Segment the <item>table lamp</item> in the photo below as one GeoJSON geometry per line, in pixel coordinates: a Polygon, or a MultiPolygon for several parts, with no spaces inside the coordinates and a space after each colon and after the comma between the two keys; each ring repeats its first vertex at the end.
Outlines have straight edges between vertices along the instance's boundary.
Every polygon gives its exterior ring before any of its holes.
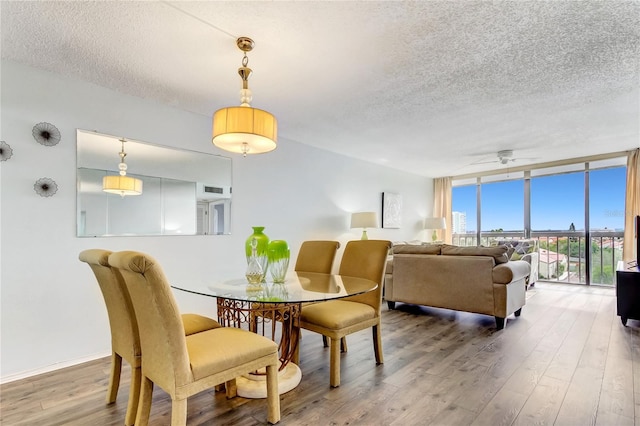
{"type": "Polygon", "coordinates": [[[363,228],[363,232],[361,238],[363,241],[368,239],[366,228],[374,228],[378,227],[378,223],[377,214],[374,212],[358,212],[356,213],[352,213],[351,218],[351,224],[350,228],[363,228]]]}
{"type": "Polygon", "coordinates": [[[446,223],[445,218],[441,217],[436,217],[432,218],[425,218],[424,225],[424,229],[432,229],[432,242],[436,242],[438,238],[437,230],[446,229],[446,223]]]}

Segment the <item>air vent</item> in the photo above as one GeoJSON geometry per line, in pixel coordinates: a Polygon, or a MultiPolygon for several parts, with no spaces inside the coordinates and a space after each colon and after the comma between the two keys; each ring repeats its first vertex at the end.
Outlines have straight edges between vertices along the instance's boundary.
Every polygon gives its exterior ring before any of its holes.
{"type": "Polygon", "coordinates": [[[204,186],[204,192],[206,193],[210,193],[223,194],[223,188],[208,186],[204,186]]]}

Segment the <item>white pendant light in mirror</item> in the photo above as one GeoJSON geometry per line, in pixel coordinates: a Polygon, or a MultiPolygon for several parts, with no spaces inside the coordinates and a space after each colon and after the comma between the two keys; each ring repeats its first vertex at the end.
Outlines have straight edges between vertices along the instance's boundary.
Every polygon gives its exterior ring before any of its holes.
{"type": "Polygon", "coordinates": [[[277,145],[277,120],[273,115],[266,111],[251,107],[252,94],[248,86],[248,79],[252,71],[248,66],[247,52],[253,50],[254,44],[253,40],[247,37],[241,37],[236,40],[237,47],[244,52],[242,66],[237,70],[242,79],[241,102],[240,106],[223,108],[215,112],[213,116],[213,136],[212,141],[214,145],[224,150],[237,153],[242,153],[243,155],[264,153],[274,150],[277,145]]]}
{"type": "Polygon", "coordinates": [[[126,176],[127,166],[125,162],[126,152],[125,154],[124,145],[126,141],[124,138],[119,140],[122,144],[122,148],[119,154],[120,158],[119,171],[119,175],[108,175],[103,177],[103,191],[109,193],[117,194],[123,197],[129,195],[138,195],[142,194],[143,183],[142,180],[128,176],[126,176]]]}

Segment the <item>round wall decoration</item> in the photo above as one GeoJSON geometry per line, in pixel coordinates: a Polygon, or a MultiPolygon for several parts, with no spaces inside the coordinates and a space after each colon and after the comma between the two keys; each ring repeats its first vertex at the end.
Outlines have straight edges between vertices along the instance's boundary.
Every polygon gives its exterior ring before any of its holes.
{"type": "Polygon", "coordinates": [[[13,151],[9,144],[8,144],[4,141],[0,141],[0,161],[6,161],[12,157],[13,153],[13,151]]]}
{"type": "Polygon", "coordinates": [[[56,145],[60,141],[61,137],[60,131],[52,124],[46,122],[42,122],[37,124],[33,127],[32,134],[36,141],[41,144],[47,146],[52,146],[56,145]]]}
{"type": "Polygon", "coordinates": [[[36,181],[34,185],[34,189],[36,193],[43,197],[49,197],[54,195],[58,191],[58,186],[54,180],[49,178],[41,178],[36,181]]]}

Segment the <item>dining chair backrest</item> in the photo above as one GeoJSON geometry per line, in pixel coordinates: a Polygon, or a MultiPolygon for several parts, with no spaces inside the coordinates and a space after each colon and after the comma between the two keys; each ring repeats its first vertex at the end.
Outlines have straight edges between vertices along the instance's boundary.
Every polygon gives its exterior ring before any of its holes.
{"type": "Polygon", "coordinates": [[[316,241],[304,241],[301,246],[297,257],[294,270],[297,272],[313,272],[331,274],[337,250],[340,246],[340,242],[332,241],[314,240],[316,241]]]}
{"type": "Polygon", "coordinates": [[[131,299],[123,281],[117,276],[109,265],[108,258],[112,251],[100,249],[89,249],[82,251],[79,255],[79,259],[91,268],[96,278],[105,302],[111,331],[112,350],[120,355],[132,365],[136,365],[136,359],[140,357],[141,350],[137,323],[131,299]]]}
{"type": "Polygon", "coordinates": [[[193,381],[193,377],[189,364],[185,334],[179,310],[168,282],[159,263],[150,256],[134,251],[113,252],[109,257],[109,264],[120,271],[132,300],[138,322],[142,350],[144,354],[142,366],[143,374],[165,390],[175,389],[182,385],[193,381]]]}
{"type": "Polygon", "coordinates": [[[388,254],[391,247],[391,242],[386,240],[354,240],[348,242],[345,248],[340,265],[339,272],[340,275],[364,278],[375,282],[379,285],[375,290],[361,295],[353,296],[343,299],[367,304],[373,307],[377,311],[379,316],[382,297],[382,292],[384,276],[388,254]]]}

